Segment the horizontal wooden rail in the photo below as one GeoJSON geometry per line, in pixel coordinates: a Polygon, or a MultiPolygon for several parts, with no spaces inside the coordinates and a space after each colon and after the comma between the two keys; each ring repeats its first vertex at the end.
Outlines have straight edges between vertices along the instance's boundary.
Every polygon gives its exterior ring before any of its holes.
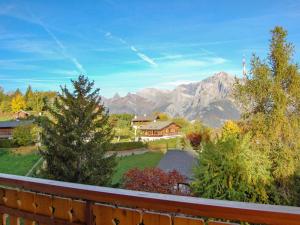
{"type": "Polygon", "coordinates": [[[3,174],[0,173],[0,185],[4,185],[16,187],[22,189],[55,195],[59,196],[85,200],[86,201],[106,203],[116,205],[129,207],[146,210],[157,211],[168,213],[179,213],[187,215],[226,219],[236,221],[244,221],[254,223],[276,225],[300,225],[300,208],[296,207],[270,205],[239,202],[208,199],[152,193],[134,191],[119,189],[78,184],[57,181],[3,174]]]}

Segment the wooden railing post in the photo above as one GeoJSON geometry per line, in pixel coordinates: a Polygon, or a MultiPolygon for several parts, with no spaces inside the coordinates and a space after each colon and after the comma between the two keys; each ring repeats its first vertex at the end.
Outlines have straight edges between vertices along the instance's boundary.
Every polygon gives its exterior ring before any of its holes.
{"type": "Polygon", "coordinates": [[[86,225],[94,225],[94,221],[93,206],[94,202],[92,201],[88,201],[90,200],[86,201],[86,205],[85,214],[86,225]]]}

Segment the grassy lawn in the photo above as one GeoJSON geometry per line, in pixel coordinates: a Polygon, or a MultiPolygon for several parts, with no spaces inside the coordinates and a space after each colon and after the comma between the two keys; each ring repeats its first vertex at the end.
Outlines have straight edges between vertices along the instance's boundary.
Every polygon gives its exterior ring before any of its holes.
{"type": "MultiPolygon", "coordinates": [[[[27,149],[16,150],[10,149],[0,148],[0,173],[3,173],[19,175],[25,175],[40,158],[40,155],[35,151],[32,152],[28,151],[24,151],[27,149]],[[18,153],[22,151],[24,153],[18,153]]],[[[119,183],[124,173],[133,168],[137,168],[144,169],[142,168],[156,167],[163,155],[163,153],[159,152],[148,152],[148,153],[117,158],[118,162],[117,169],[116,167],[116,172],[113,177],[113,184],[119,183]]]]}
{"type": "Polygon", "coordinates": [[[152,167],[156,167],[163,155],[163,153],[159,152],[150,152],[143,154],[139,155],[125,156],[127,157],[118,158],[118,165],[116,171],[116,172],[113,177],[113,184],[119,183],[124,173],[133,168],[138,168],[142,169],[152,167]]]}
{"type": "Polygon", "coordinates": [[[8,121],[13,119],[13,117],[9,116],[0,116],[0,121],[8,121]]]}
{"type": "Polygon", "coordinates": [[[20,175],[26,175],[26,174],[39,159],[40,157],[38,153],[37,152],[33,152],[25,154],[15,153],[10,149],[6,149],[2,148],[0,150],[0,173],[4,173],[20,175]]]}
{"type": "Polygon", "coordinates": [[[172,138],[170,139],[161,139],[153,141],[147,142],[148,148],[152,150],[166,150],[172,148],[178,148],[180,144],[180,138],[172,138]]]}

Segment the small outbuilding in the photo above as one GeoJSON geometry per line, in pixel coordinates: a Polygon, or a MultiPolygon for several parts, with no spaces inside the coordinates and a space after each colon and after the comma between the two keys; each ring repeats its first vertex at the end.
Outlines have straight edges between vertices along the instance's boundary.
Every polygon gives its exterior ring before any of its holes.
{"type": "Polygon", "coordinates": [[[13,120],[11,121],[1,121],[0,124],[0,138],[4,139],[8,139],[12,138],[13,130],[15,128],[19,126],[25,125],[29,125],[33,123],[35,121],[31,120],[13,120]]]}

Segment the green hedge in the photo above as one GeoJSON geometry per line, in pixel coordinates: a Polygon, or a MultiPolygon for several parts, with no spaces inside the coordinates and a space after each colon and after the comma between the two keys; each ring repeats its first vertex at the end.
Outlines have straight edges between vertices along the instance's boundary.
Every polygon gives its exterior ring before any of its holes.
{"type": "Polygon", "coordinates": [[[136,149],[141,148],[147,147],[147,144],[146,144],[142,142],[119,142],[115,143],[111,143],[111,151],[120,151],[136,149]]]}

